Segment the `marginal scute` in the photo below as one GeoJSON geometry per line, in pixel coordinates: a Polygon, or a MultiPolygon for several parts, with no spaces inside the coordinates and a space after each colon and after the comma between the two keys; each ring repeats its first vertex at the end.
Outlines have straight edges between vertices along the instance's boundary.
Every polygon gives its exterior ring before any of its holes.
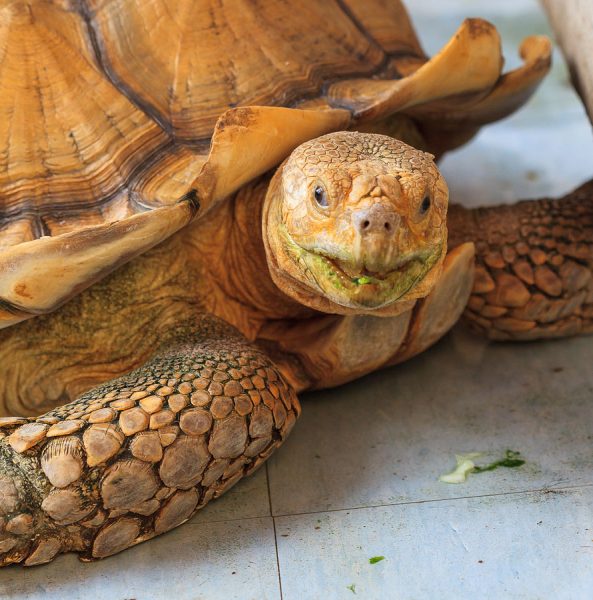
{"type": "Polygon", "coordinates": [[[41,466],[44,473],[52,485],[59,488],[63,488],[76,481],[80,478],[84,465],[83,447],[80,439],[74,436],[52,438],[45,446],[41,454],[41,466]]]}
{"type": "Polygon", "coordinates": [[[130,546],[138,536],[140,532],[140,520],[135,518],[123,517],[104,526],[99,532],[95,538],[92,549],[92,556],[96,558],[103,558],[121,551],[130,546]]]}
{"type": "Polygon", "coordinates": [[[101,482],[100,490],[104,507],[108,509],[129,509],[151,498],[158,489],[159,484],[152,467],[149,463],[135,459],[130,459],[117,462],[109,467],[106,471],[101,482]]]}

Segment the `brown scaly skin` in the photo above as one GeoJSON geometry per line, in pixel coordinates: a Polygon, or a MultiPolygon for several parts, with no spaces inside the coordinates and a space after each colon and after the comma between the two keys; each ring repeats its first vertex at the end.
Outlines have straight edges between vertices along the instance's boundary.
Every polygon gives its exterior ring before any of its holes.
{"type": "Polygon", "coordinates": [[[560,337],[593,331],[593,195],[593,182],[589,182],[563,198],[521,202],[515,205],[466,210],[458,206],[451,206],[449,214],[450,247],[470,239],[476,241],[477,263],[474,287],[465,315],[473,327],[495,340],[525,340],[560,337]]]}
{"type": "MultiPolygon", "coordinates": [[[[295,390],[336,384],[421,352],[450,327],[469,295],[473,250],[471,244],[454,249],[443,263],[442,252],[409,287],[405,267],[393,257],[416,255],[429,262],[433,250],[445,243],[446,185],[426,155],[387,138],[343,133],[316,140],[324,150],[318,153],[310,143],[294,153],[268,185],[264,178],[213,210],[203,220],[84,293],[51,316],[25,322],[0,334],[0,383],[9,402],[14,391],[57,404],[71,396],[79,398],[36,419],[9,417],[0,422],[0,563],[45,563],[61,552],[74,551],[89,559],[103,558],[173,528],[262,463],[285,438],[299,413],[295,390]],[[379,292],[377,296],[343,292],[336,295],[326,286],[327,262],[308,255],[332,256],[331,267],[379,292]],[[328,211],[315,218],[315,189],[320,178],[329,193],[328,211]],[[392,298],[373,280],[391,276],[395,269],[392,298]],[[281,234],[279,224],[303,245],[299,255],[281,234]],[[371,226],[371,236],[363,240],[364,220],[371,226]],[[428,191],[429,209],[418,211],[428,191]],[[327,154],[336,162],[318,160],[327,154]],[[311,366],[325,364],[325,373],[311,366]],[[468,289],[455,298],[455,290],[468,289]]],[[[460,212],[453,220],[459,240],[476,232],[469,226],[474,222],[460,212]]]]}
{"type": "Polygon", "coordinates": [[[4,431],[15,430],[0,445],[2,472],[0,479],[0,505],[5,531],[0,542],[3,565],[24,560],[27,566],[49,561],[59,552],[79,550],[84,558],[102,558],[178,526],[209,501],[233,486],[239,479],[257,469],[289,433],[301,409],[296,396],[266,355],[249,344],[238,332],[217,319],[202,317],[174,328],[152,360],[139,369],[96,388],[68,404],[24,425],[18,418],[4,431]]]}

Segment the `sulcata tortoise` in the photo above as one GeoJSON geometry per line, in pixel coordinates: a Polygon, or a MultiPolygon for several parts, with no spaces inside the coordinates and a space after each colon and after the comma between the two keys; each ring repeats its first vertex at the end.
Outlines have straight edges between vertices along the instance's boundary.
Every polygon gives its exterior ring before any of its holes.
{"type": "Polygon", "coordinates": [[[502,76],[499,38],[493,26],[479,19],[467,19],[440,53],[429,60],[423,52],[403,6],[397,0],[301,0],[297,6],[285,0],[7,0],[0,9],[0,328],[0,564],[41,565],[62,552],[77,551],[84,560],[104,558],[175,527],[260,466],[288,435],[300,413],[297,392],[339,384],[413,356],[438,340],[463,313],[492,338],[523,339],[578,333],[592,328],[591,248],[592,212],[578,194],[562,201],[544,200],[472,211],[448,206],[448,191],[433,159],[470,139],[483,124],[507,116],[526,101],[550,66],[550,42],[530,36],[522,45],[523,66],[502,76]]]}

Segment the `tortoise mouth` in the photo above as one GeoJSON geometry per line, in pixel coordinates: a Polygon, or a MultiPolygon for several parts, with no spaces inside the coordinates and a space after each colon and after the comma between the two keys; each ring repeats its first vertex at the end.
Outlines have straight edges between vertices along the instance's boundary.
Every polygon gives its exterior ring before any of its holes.
{"type": "Polygon", "coordinates": [[[285,225],[281,225],[279,229],[287,253],[295,263],[298,270],[299,280],[336,303],[349,308],[379,309],[403,299],[431,270],[439,261],[443,250],[443,246],[429,247],[401,256],[392,269],[384,272],[373,272],[363,267],[357,267],[321,249],[305,249],[292,238],[285,225]]]}

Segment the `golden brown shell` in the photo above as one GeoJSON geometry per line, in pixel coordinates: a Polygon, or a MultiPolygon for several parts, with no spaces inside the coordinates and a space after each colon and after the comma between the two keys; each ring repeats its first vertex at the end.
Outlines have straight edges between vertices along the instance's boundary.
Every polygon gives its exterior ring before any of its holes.
{"type": "Polygon", "coordinates": [[[549,65],[549,46],[540,38],[530,38],[524,51],[525,66],[502,78],[498,35],[492,26],[480,20],[468,20],[441,54],[427,62],[402,4],[394,0],[300,1],[297,8],[289,0],[28,0],[5,0],[0,9],[0,328],[34,315],[50,311],[124,262],[173,234],[207,206],[281,161],[298,143],[322,134],[383,119],[397,112],[411,113],[430,125],[423,134],[439,152],[468,138],[483,123],[511,112],[532,92],[549,65]],[[446,140],[439,134],[447,110],[446,140]],[[448,78],[434,76],[448,71],[448,78]]]}

